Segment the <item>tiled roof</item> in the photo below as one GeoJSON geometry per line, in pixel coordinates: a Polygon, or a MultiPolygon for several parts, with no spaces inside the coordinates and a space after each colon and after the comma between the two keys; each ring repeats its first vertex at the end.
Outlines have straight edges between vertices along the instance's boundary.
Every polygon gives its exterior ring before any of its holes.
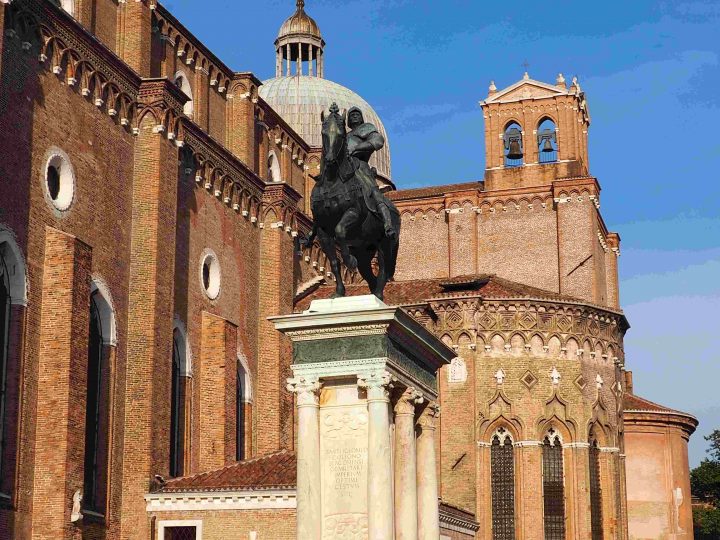
{"type": "Polygon", "coordinates": [[[480,191],[484,190],[484,181],[475,181],[463,183],[435,186],[431,186],[393,191],[386,194],[392,200],[396,201],[409,199],[433,197],[442,196],[449,193],[470,190],[474,189],[480,191]]]}
{"type": "Polygon", "coordinates": [[[685,416],[692,416],[687,413],[669,408],[633,394],[626,393],[624,396],[624,412],[654,412],[670,414],[677,414],[685,416]]]}
{"type": "Polygon", "coordinates": [[[296,453],[286,450],[281,451],[246,461],[241,461],[225,467],[191,476],[177,478],[169,480],[159,491],[164,492],[228,491],[237,490],[255,489],[259,490],[266,489],[291,488],[296,486],[296,453]]]}
{"type": "MultiPolygon", "coordinates": [[[[489,299],[530,298],[553,301],[583,302],[575,298],[513,282],[496,276],[492,274],[479,274],[449,278],[436,278],[388,282],[385,291],[385,302],[390,305],[413,305],[423,303],[432,298],[463,296],[471,295],[489,299]]],[[[328,284],[320,287],[311,294],[299,301],[296,306],[296,311],[304,311],[313,299],[329,298],[335,290],[334,284],[328,284]]],[[[351,296],[369,294],[367,286],[364,282],[358,284],[346,285],[346,295],[351,296]]]]}

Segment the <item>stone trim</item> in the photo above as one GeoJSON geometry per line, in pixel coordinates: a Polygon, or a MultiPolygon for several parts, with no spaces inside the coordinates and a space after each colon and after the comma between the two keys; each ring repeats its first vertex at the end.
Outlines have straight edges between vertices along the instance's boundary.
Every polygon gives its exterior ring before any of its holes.
{"type": "Polygon", "coordinates": [[[562,446],[564,448],[590,448],[590,443],[584,442],[572,442],[570,443],[563,443],[562,446]]]}
{"type": "Polygon", "coordinates": [[[163,520],[157,522],[157,540],[165,540],[165,529],[169,527],[196,527],[196,540],[202,540],[203,536],[203,524],[202,520],[163,520]]]}
{"type": "Polygon", "coordinates": [[[523,447],[530,447],[541,446],[542,442],[541,441],[533,440],[527,440],[525,441],[518,441],[513,443],[513,446],[522,448],[523,447]]]}
{"type": "Polygon", "coordinates": [[[474,537],[479,528],[479,524],[472,520],[462,518],[454,514],[452,514],[440,507],[439,514],[440,528],[442,529],[454,531],[474,537]]]}
{"type": "Polygon", "coordinates": [[[326,339],[332,339],[344,337],[351,337],[369,335],[376,335],[385,334],[388,327],[388,324],[379,324],[375,325],[361,325],[348,327],[328,328],[321,328],[287,332],[287,335],[295,341],[304,341],[326,339]]]}
{"type": "Polygon", "coordinates": [[[204,491],[188,493],[154,493],[145,495],[147,512],[205,511],[224,510],[290,509],[296,508],[296,489],[255,490],[248,490],[225,492],[214,492],[204,491]]]}

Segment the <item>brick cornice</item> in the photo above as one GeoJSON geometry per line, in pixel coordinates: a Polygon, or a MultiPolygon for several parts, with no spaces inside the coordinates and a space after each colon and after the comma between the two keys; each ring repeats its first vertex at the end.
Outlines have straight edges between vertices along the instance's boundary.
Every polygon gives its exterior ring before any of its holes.
{"type": "Polygon", "coordinates": [[[589,188],[590,194],[595,195],[599,194],[601,190],[599,183],[595,177],[589,176],[579,177],[559,179],[552,181],[552,192],[554,197],[560,196],[563,192],[576,191],[582,188],[589,188]]]}
{"type": "Polygon", "coordinates": [[[109,79],[116,83],[122,91],[126,92],[132,96],[136,96],[140,83],[140,76],[113,52],[102,44],[75,19],[59,6],[51,2],[36,0],[15,0],[13,6],[27,10],[34,15],[41,26],[45,39],[52,37],[61,39],[66,46],[74,50],[84,59],[91,62],[95,68],[105,72],[109,79]]]}

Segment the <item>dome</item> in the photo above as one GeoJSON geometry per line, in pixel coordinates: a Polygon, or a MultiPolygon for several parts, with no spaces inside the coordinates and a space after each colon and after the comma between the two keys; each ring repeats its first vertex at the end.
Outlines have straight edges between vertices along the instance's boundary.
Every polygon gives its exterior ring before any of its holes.
{"type": "Polygon", "coordinates": [[[376,167],[378,174],[386,180],[390,180],[390,154],[388,138],[382,122],[372,107],[360,96],[348,88],[323,78],[307,76],[285,76],[266,80],[259,88],[260,96],[312,147],[322,147],[320,113],[328,110],[333,101],[341,109],[347,110],[356,105],[363,112],[364,120],[375,125],[379,132],[385,139],[385,146],[373,154],[369,165],[376,167]]]}
{"type": "Polygon", "coordinates": [[[301,34],[311,36],[322,40],[319,27],[313,18],[306,14],[304,10],[304,0],[297,1],[297,8],[294,14],[284,21],[280,29],[278,35],[278,40],[288,36],[301,34]]]}

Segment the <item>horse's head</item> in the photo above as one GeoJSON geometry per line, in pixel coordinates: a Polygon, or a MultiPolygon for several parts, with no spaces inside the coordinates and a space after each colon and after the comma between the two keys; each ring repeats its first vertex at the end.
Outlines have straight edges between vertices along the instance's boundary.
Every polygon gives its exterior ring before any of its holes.
{"type": "Polygon", "coordinates": [[[345,110],[341,115],[337,106],[334,102],[329,109],[330,113],[326,116],[323,110],[321,114],[322,125],[323,157],[326,163],[332,163],[337,161],[342,157],[342,153],[345,149],[346,137],[345,110]]]}

